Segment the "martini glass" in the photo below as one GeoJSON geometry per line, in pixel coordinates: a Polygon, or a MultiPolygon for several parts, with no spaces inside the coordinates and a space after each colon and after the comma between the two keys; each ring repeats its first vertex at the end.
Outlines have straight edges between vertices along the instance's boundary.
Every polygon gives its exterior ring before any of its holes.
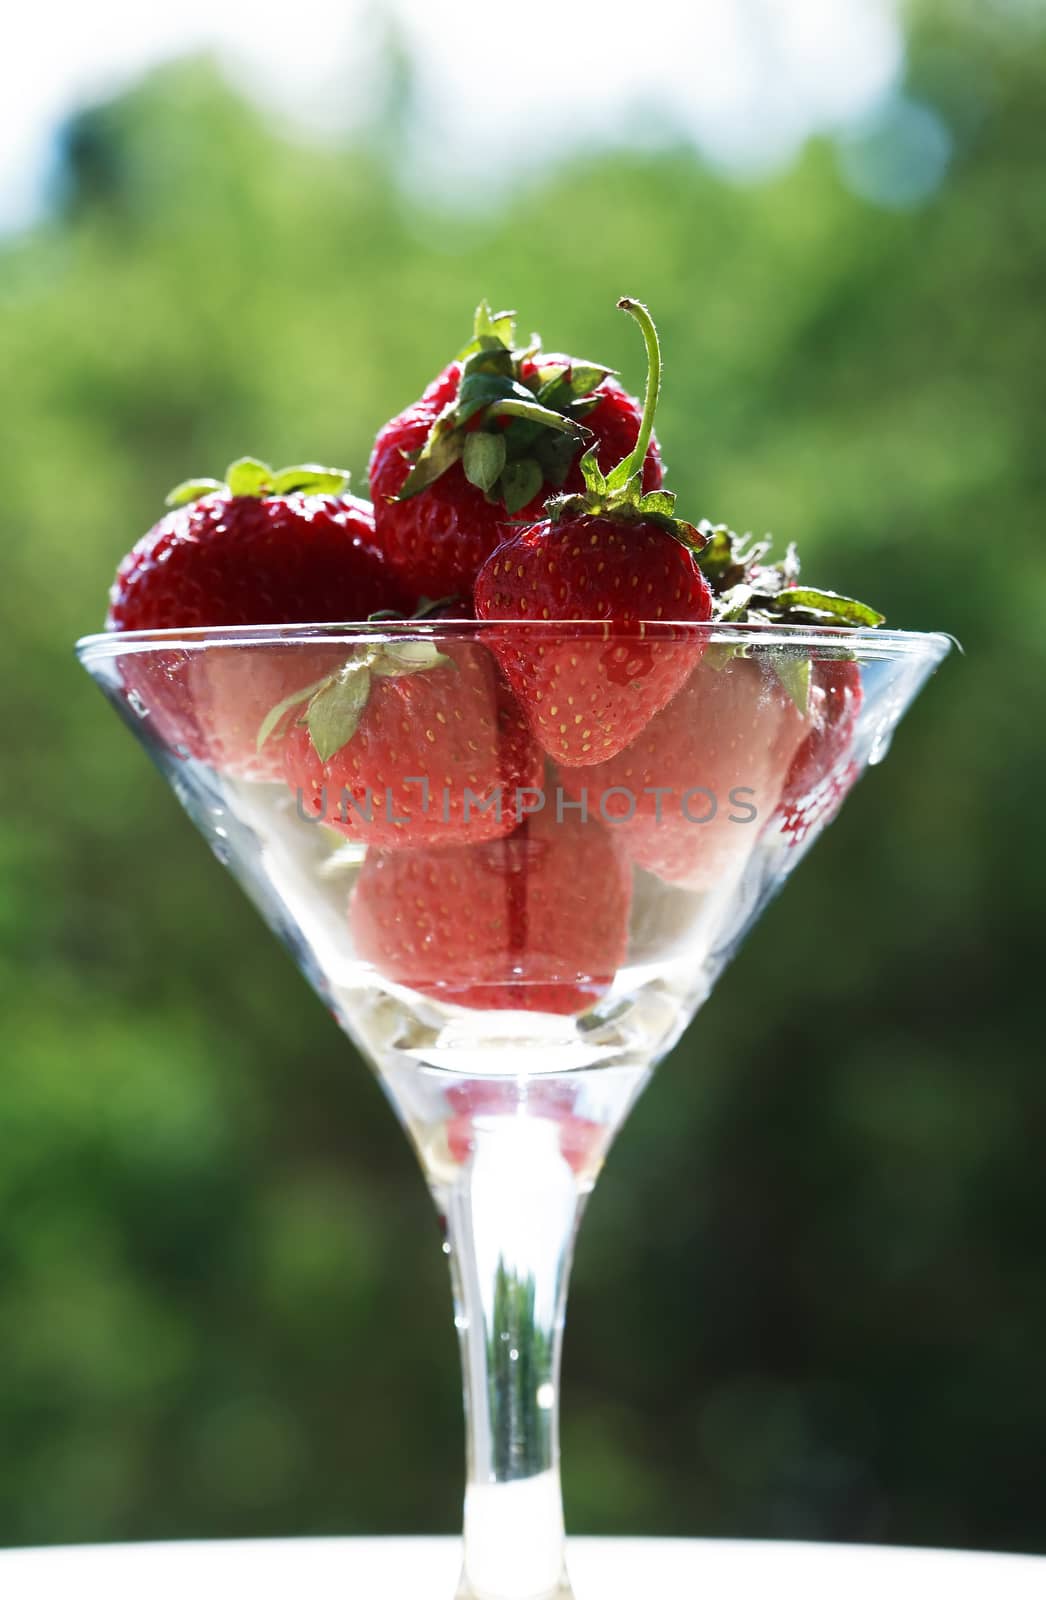
{"type": "Polygon", "coordinates": [[[460,1600],[569,1600],[558,1462],[559,1373],[567,1284],[577,1225],[611,1143],[654,1069],[705,1001],[741,939],[868,766],[881,762],[902,714],[949,648],[944,635],[732,624],[647,624],[638,640],[609,639],[604,624],[390,623],[375,625],[257,627],[98,635],[80,642],[80,659],[157,764],[219,859],[232,871],[372,1067],[413,1144],[445,1228],[463,1370],[468,1453],[460,1600]],[[649,661],[672,662],[676,693],[625,749],[572,768],[556,766],[557,733],[590,713],[566,694],[540,726],[545,749],[520,766],[518,721],[510,728],[495,655],[509,638],[592,683],[610,680],[641,696],[649,661]],[[401,764],[351,778],[336,755],[307,783],[291,758],[308,690],[350,663],[393,661],[411,666],[402,677],[375,667],[371,692],[403,707],[401,764]],[[453,723],[455,684],[470,691],[470,715],[485,718],[486,776],[471,771],[468,740],[453,756],[409,696],[416,670],[445,685],[453,723]],[[268,712],[288,706],[258,748],[268,712]]]}

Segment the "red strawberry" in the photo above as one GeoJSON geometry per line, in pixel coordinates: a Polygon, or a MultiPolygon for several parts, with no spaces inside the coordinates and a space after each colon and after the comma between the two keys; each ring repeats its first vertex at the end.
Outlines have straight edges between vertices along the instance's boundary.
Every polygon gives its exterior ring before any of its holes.
{"type": "Polygon", "coordinates": [[[799,844],[815,826],[828,823],[834,816],[860,772],[856,763],[847,761],[863,699],[860,669],[855,660],[816,660],[812,665],[810,730],[797,751],[788,772],[779,802],[783,828],[799,844]]]}
{"type": "Polygon", "coordinates": [[[137,543],[120,564],[111,593],[106,628],[118,630],[175,629],[253,624],[363,620],[375,610],[402,608],[405,594],[376,546],[371,505],[342,493],[347,475],[312,466],[273,472],[263,464],[246,458],[230,466],[226,484],[207,479],[183,484],[167,498],[174,509],[137,543]]]}
{"type": "Polygon", "coordinates": [[[606,478],[590,450],[581,464],[589,492],[553,501],[550,517],[523,529],[496,550],[481,570],[474,589],[477,617],[524,624],[496,635],[491,644],[526,712],[536,739],[549,754],[571,766],[603,762],[627,746],[682,686],[704,651],[704,637],[692,632],[676,637],[665,627],[648,629],[647,623],[704,622],[712,615],[712,593],[695,557],[705,541],[694,528],[673,518],[674,498],[662,491],[644,492],[641,470],[660,383],[660,351],[650,314],[634,300],[619,303],[639,321],[647,341],[650,369],[642,425],[634,450],[606,478]],[[547,621],[603,621],[600,640],[542,626],[547,621]]]}
{"type": "Polygon", "coordinates": [[[673,701],[655,717],[631,747],[598,765],[560,769],[561,782],[576,800],[585,799],[590,814],[609,822],[620,846],[634,862],[667,881],[700,890],[712,889],[736,871],[754,846],[763,822],[772,814],[807,725],[769,663],[738,657],[703,661],[673,701]]]}
{"type": "Polygon", "coordinates": [[[298,792],[301,811],[359,841],[389,849],[483,841],[505,835],[517,825],[518,792],[540,786],[543,764],[514,700],[498,677],[494,661],[482,646],[471,642],[433,644],[425,639],[392,639],[360,646],[337,673],[295,698],[309,703],[302,719],[287,726],[290,701],[273,708],[269,725],[283,728],[283,769],[286,780],[298,792]]]}
{"type": "MultiPolygon", "coordinates": [[[[551,490],[583,488],[578,460],[584,440],[589,439],[599,464],[608,466],[634,447],[640,429],[640,408],[603,367],[563,355],[513,349],[514,326],[510,312],[493,316],[484,304],[477,312],[475,337],[459,359],[446,368],[412,406],[386,424],[378,434],[369,466],[377,531],[387,559],[416,596],[469,595],[478,569],[503,538],[509,517],[536,518],[551,490]]],[[[643,462],[644,487],[659,488],[663,472],[656,441],[650,437],[643,462]]]]}
{"type": "MultiPolygon", "coordinates": [[[[832,819],[860,771],[857,764],[847,760],[862,701],[861,675],[856,662],[827,653],[823,630],[840,637],[833,648],[844,649],[846,629],[874,629],[885,620],[879,612],[856,599],[799,584],[799,556],[791,544],[780,562],[767,561],[770,540],[753,543],[749,536],[740,537],[725,526],[702,522],[700,531],[706,539],[699,565],[713,587],[715,620],[727,623],[756,624],[761,632],[770,627],[782,641],[781,653],[774,656],[774,669],[806,716],[807,731],[782,783],[779,814],[784,831],[798,844],[815,828],[832,819]],[[821,638],[812,638],[804,631],[813,627],[823,632],[821,638]]],[[[682,842],[684,872],[687,845],[682,842]]]]}
{"type": "Polygon", "coordinates": [[[551,795],[544,810],[529,815],[513,836],[471,847],[405,852],[370,852],[366,858],[351,903],[351,926],[358,953],[389,979],[422,994],[476,1009],[508,1009],[570,1014],[588,1009],[610,986],[626,954],[631,877],[608,831],[565,810],[559,819],[551,795]]]}
{"type": "Polygon", "coordinates": [[[792,844],[798,846],[810,838],[813,830],[825,827],[835,818],[845,799],[861,773],[861,768],[857,762],[847,762],[842,768],[835,771],[822,782],[814,793],[783,810],[780,825],[792,844]]]}
{"type": "MultiPolygon", "coordinates": [[[[283,756],[273,741],[259,748],[258,735],[273,705],[314,685],[323,675],[337,670],[344,660],[345,645],[319,643],[303,646],[240,649],[234,646],[184,652],[174,680],[178,687],[178,700],[170,708],[179,720],[179,754],[197,756],[227,775],[257,781],[283,781],[283,756]]],[[[155,693],[157,662],[139,657],[151,680],[148,693],[155,693]]],[[[140,698],[146,698],[147,691],[139,676],[135,685],[140,698]]]]}
{"type": "MultiPolygon", "coordinates": [[[[227,484],[207,479],[182,485],[168,499],[174,509],[123,558],[112,589],[106,627],[113,630],[179,629],[257,624],[364,620],[371,612],[403,605],[403,592],[375,545],[370,504],[343,494],[345,474],[311,466],[273,472],[262,463],[244,459],[230,466],[227,484]]],[[[312,650],[239,651],[233,649],[128,657],[121,666],[125,681],[161,738],[185,755],[212,762],[226,773],[255,778],[280,778],[283,766],[276,752],[256,750],[257,731],[272,704],[335,668],[343,652],[319,656],[312,650]]]]}

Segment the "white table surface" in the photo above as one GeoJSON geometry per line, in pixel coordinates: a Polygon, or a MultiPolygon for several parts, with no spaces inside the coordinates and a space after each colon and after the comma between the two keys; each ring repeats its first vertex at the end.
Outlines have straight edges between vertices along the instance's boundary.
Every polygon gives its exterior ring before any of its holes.
{"type": "MultiPolygon", "coordinates": [[[[171,1543],[0,1551],[1,1600],[223,1600],[438,1600],[453,1600],[461,1552],[457,1539],[387,1538],[171,1543]]],[[[1046,1558],[869,1546],[704,1540],[578,1539],[570,1541],[570,1570],[578,1600],[794,1600],[997,1600],[1045,1600],[1046,1558]]]]}

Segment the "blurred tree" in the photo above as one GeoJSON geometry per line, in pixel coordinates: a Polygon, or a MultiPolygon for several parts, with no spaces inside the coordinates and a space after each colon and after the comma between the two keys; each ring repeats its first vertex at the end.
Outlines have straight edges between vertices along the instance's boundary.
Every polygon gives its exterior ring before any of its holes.
{"type": "Polygon", "coordinates": [[[0,1542],[450,1528],[459,1516],[460,1432],[449,1299],[427,1197],[380,1093],[69,657],[72,638],[100,622],[107,575],[176,481],[248,451],[279,459],[350,459],[361,485],[371,435],[459,345],[480,294],[513,303],[550,341],[610,360],[638,382],[638,351],[612,304],[627,289],[658,310],[668,355],[662,438],[684,509],[802,539],[811,576],[880,601],[894,624],[952,628],[966,644],[904,726],[895,758],[862,785],[637,1111],[602,1182],[581,1242],[567,1356],[566,1469],[570,1520],[588,1531],[801,1535],[1045,1549],[1039,1466],[1046,1411],[1037,1369],[1046,1330],[1041,1142],[1046,1109],[1037,989],[1046,850],[1032,807],[1045,784],[1046,572],[1041,553],[1046,131],[1040,106],[1046,39],[1018,8],[924,6],[916,14],[905,97],[931,120],[887,119],[861,156],[861,133],[810,148],[793,171],[755,186],[728,187],[684,149],[567,157],[560,170],[468,217],[405,200],[379,137],[347,150],[306,148],[236,99],[206,62],[177,65],[70,125],[56,213],[0,253],[0,360],[8,373],[0,811],[0,964],[5,1042],[0,1111],[0,1542]],[[935,187],[888,210],[847,187],[883,147],[915,126],[944,130],[935,187]]]}

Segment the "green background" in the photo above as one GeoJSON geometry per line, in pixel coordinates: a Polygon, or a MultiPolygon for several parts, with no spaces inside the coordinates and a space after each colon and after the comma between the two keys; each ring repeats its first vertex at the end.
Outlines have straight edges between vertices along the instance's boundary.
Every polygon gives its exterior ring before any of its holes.
{"type": "Polygon", "coordinates": [[[801,541],[809,578],[877,602],[895,625],[949,629],[964,642],[776,906],[633,1116],[593,1200],[579,1250],[566,1355],[565,1489],[570,1526],[589,1532],[790,1536],[1046,1549],[1041,1466],[1046,1433],[1046,1094],[1041,1069],[1046,570],[1042,555],[1046,378],[1046,45],[1037,8],[952,5],[913,14],[906,92],[935,109],[954,141],[945,183],[917,209],[880,209],[847,188],[833,142],[814,142],[786,174],[741,186],[718,179],[683,145],[578,155],[457,215],[400,184],[401,110],[344,149],[312,149],[236,98],[206,61],[179,64],[70,124],[48,218],[0,248],[0,363],[4,376],[0,950],[0,1543],[453,1528],[459,1519],[462,1444],[453,1329],[436,1224],[412,1158],[370,1077],[72,658],[72,639],[100,625],[110,572],[180,478],[219,472],[234,455],[348,461],[362,485],[371,435],[462,343],[479,296],[514,305],[548,342],[641,374],[635,331],[612,305],[626,291],[654,306],[668,356],[660,438],[684,511],[801,541]]]}

